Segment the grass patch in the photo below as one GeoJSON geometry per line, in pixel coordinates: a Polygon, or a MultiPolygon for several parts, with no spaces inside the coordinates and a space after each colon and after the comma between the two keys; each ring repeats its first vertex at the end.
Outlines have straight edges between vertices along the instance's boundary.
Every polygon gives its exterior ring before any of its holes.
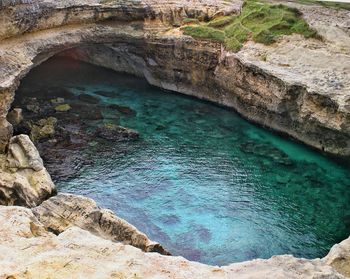
{"type": "Polygon", "coordinates": [[[187,18],[183,19],[182,23],[185,24],[189,25],[190,24],[200,24],[200,21],[198,19],[194,18],[187,18]]]}
{"type": "Polygon", "coordinates": [[[207,39],[220,42],[224,42],[225,40],[225,35],[224,31],[220,30],[204,25],[199,25],[195,26],[186,26],[182,28],[182,29],[184,33],[185,34],[189,35],[195,38],[207,39]]]}
{"type": "Polygon", "coordinates": [[[300,34],[307,38],[313,37],[317,37],[317,33],[308,26],[307,22],[303,19],[299,10],[283,5],[274,5],[251,0],[247,0],[244,4],[240,16],[225,16],[216,18],[206,23],[200,23],[195,25],[183,27],[184,34],[189,35],[196,38],[207,39],[223,42],[228,49],[234,51],[239,51],[246,41],[251,39],[256,42],[268,45],[274,43],[278,37],[295,33],[300,34]]]}

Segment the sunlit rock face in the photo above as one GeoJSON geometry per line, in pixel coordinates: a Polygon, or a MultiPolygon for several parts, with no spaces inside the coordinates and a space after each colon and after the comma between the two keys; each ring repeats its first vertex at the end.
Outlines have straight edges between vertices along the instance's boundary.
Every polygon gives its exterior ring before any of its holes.
{"type": "Polygon", "coordinates": [[[27,135],[19,135],[11,138],[8,148],[7,154],[1,156],[0,161],[1,166],[0,171],[0,205],[19,205],[28,207],[32,207],[38,205],[46,199],[56,193],[55,185],[52,181],[50,176],[43,165],[43,162],[36,148],[27,135]]]}
{"type": "Polygon", "coordinates": [[[60,234],[56,235],[48,231],[45,226],[37,219],[30,209],[18,207],[6,207],[0,206],[0,221],[2,225],[0,232],[0,276],[6,278],[68,278],[72,277],[93,278],[238,278],[271,278],[271,274],[276,278],[327,278],[342,279],[347,277],[341,274],[347,267],[343,268],[338,265],[335,259],[342,259],[342,255],[337,251],[345,251],[349,253],[349,240],[342,242],[324,259],[311,260],[297,259],[291,256],[277,256],[267,260],[258,260],[229,265],[221,268],[188,261],[181,257],[175,257],[163,256],[157,253],[145,253],[132,246],[112,242],[96,236],[76,226],[72,226],[60,234]]]}
{"type": "Polygon", "coordinates": [[[45,201],[39,206],[33,209],[35,215],[46,228],[58,234],[73,226],[77,226],[103,238],[118,242],[131,245],[141,249],[146,252],[157,252],[165,255],[169,254],[160,244],[152,241],[144,234],[139,231],[133,226],[117,216],[110,210],[99,208],[93,200],[85,197],[66,194],[60,194],[45,201]]]}

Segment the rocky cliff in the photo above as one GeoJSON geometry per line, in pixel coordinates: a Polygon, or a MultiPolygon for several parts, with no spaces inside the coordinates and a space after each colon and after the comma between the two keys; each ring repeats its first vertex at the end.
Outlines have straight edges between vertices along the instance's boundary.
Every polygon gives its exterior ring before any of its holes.
{"type": "Polygon", "coordinates": [[[291,136],[309,145],[332,154],[350,156],[350,101],[349,92],[350,44],[348,11],[327,9],[323,7],[293,4],[302,12],[304,17],[323,39],[305,39],[299,35],[285,36],[275,44],[267,46],[251,42],[246,43],[238,53],[232,53],[225,50],[221,44],[208,41],[198,41],[183,35],[180,26],[184,18],[211,18],[219,15],[239,12],[241,1],[218,1],[99,1],[3,1],[0,30],[0,64],[0,140],[3,151],[11,135],[11,127],[5,119],[20,80],[29,70],[48,58],[65,50],[77,58],[120,71],[132,73],[146,78],[150,83],[163,88],[194,96],[233,108],[245,117],[264,126],[291,136]]]}
{"type": "Polygon", "coordinates": [[[6,118],[20,81],[32,68],[56,54],[65,55],[116,70],[144,77],[153,85],[214,102],[234,109],[248,119],[283,133],[314,147],[329,153],[342,156],[350,156],[350,56],[349,11],[335,10],[313,5],[287,4],[298,8],[311,26],[317,30],[322,39],[306,39],[298,35],[285,36],[268,46],[248,41],[238,53],[228,52],[221,43],[205,40],[196,40],[183,34],[180,27],[184,18],[199,18],[205,20],[221,15],[239,13],[242,1],[191,0],[187,1],[131,0],[65,0],[59,1],[3,0],[0,4],[0,151],[0,205],[0,217],[1,226],[0,233],[0,276],[6,278],[66,278],[71,276],[89,278],[220,278],[270,278],[272,273],[275,278],[343,278],[350,275],[350,246],[349,239],[334,247],[326,258],[313,260],[297,259],[291,256],[279,256],[266,260],[256,260],[220,268],[187,261],[179,257],[163,256],[157,253],[143,253],[151,251],[168,254],[161,245],[153,242],[135,228],[108,211],[97,207],[93,201],[80,197],[61,195],[47,199],[55,193],[55,188],[34,145],[23,135],[12,137],[12,127],[6,118]],[[33,209],[26,209],[12,205],[26,206],[33,209]]]}

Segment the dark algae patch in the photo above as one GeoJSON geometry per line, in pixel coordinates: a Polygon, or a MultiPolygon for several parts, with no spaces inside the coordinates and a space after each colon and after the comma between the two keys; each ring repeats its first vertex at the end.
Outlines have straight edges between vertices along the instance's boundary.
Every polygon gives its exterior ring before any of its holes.
{"type": "Polygon", "coordinates": [[[306,38],[317,37],[316,31],[310,28],[306,21],[302,17],[300,11],[295,8],[290,7],[280,4],[276,5],[254,1],[245,1],[242,7],[242,10],[239,16],[234,15],[215,18],[208,22],[197,23],[182,27],[184,34],[189,35],[195,38],[203,39],[207,39],[223,43],[230,51],[239,51],[244,43],[249,40],[268,45],[274,43],[281,35],[290,35],[294,33],[301,34],[306,38]]]}

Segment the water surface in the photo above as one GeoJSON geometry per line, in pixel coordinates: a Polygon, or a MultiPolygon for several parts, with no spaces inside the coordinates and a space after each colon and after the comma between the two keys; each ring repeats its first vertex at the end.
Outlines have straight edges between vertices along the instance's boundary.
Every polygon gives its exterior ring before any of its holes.
{"type": "MultiPolygon", "coordinates": [[[[90,164],[84,166],[75,178],[57,181],[59,191],[84,195],[95,199],[100,206],[109,208],[144,232],[151,238],[161,243],[175,255],[181,255],[189,259],[211,264],[220,265],[257,258],[267,258],[279,254],[292,254],[299,257],[311,258],[324,256],[332,245],[346,238],[350,233],[350,177],[348,165],[339,163],[294,142],[283,138],[249,123],[233,112],[217,106],[151,87],[143,80],[82,63],[65,60],[53,59],[33,70],[23,82],[19,91],[32,90],[48,86],[66,87],[76,94],[87,93],[99,98],[102,105],[116,104],[130,107],[136,112],[136,116],[120,115],[120,124],[140,131],[141,140],[130,143],[119,143],[108,141],[90,142],[91,147],[86,150],[90,157],[90,164]],[[96,93],[101,91],[114,92],[107,98],[96,93]]],[[[104,122],[114,122],[107,116],[112,113],[107,108],[102,110],[106,118],[104,122]]]]}

